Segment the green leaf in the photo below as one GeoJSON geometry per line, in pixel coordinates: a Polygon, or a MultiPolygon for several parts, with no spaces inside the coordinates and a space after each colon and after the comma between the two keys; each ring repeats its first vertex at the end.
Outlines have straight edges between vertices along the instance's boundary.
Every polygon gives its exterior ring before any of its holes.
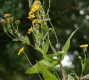
{"type": "Polygon", "coordinates": [[[43,26],[42,27],[44,31],[49,31],[49,28],[46,23],[41,25],[43,26]]]}
{"type": "Polygon", "coordinates": [[[40,39],[43,39],[43,34],[39,33],[38,36],[40,39]]]}
{"type": "Polygon", "coordinates": [[[79,28],[78,28],[73,32],[72,33],[67,40],[65,44],[62,49],[63,52],[64,50],[64,54],[62,55],[62,59],[63,59],[70,46],[70,41],[73,36],[75,33],[79,28]]]}
{"type": "Polygon", "coordinates": [[[44,60],[51,62],[52,62],[52,58],[47,55],[43,55],[44,60]]]}
{"type": "Polygon", "coordinates": [[[14,39],[11,41],[18,41],[18,39],[14,39]]]}
{"type": "Polygon", "coordinates": [[[42,49],[44,52],[46,54],[49,48],[49,40],[46,40],[46,44],[45,42],[44,45],[43,44],[42,49]]]}
{"type": "Polygon", "coordinates": [[[59,80],[55,77],[57,76],[55,76],[50,72],[46,69],[44,68],[43,67],[41,71],[43,72],[41,72],[44,78],[44,80],[59,80]]]}
{"type": "Polygon", "coordinates": [[[39,73],[41,72],[40,68],[38,64],[40,64],[47,69],[51,68],[52,66],[53,65],[49,62],[44,60],[42,60],[38,62],[25,72],[28,74],[32,74],[39,73]]]}
{"type": "Polygon", "coordinates": [[[68,75],[68,80],[74,80],[74,78],[70,75],[68,75]]]}
{"type": "Polygon", "coordinates": [[[28,37],[28,36],[25,35],[25,42],[29,45],[30,45],[30,41],[28,37]]]}
{"type": "Polygon", "coordinates": [[[53,67],[51,63],[45,60],[41,60],[40,64],[47,68],[48,69],[53,67]]]}
{"type": "Polygon", "coordinates": [[[54,66],[56,66],[58,63],[58,61],[53,61],[52,64],[54,66]]]}
{"type": "Polygon", "coordinates": [[[57,58],[58,57],[63,54],[64,54],[64,51],[58,51],[54,54],[57,54],[57,58]]]}
{"type": "Polygon", "coordinates": [[[38,65],[38,63],[37,63],[34,65],[25,72],[25,73],[30,74],[40,73],[38,65]]]}
{"type": "Polygon", "coordinates": [[[43,75],[44,79],[45,80],[59,80],[49,71],[47,70],[51,68],[49,67],[52,67],[51,63],[48,62],[44,60],[42,60],[38,62],[37,63],[25,72],[28,74],[41,73],[43,75]]]}
{"type": "Polygon", "coordinates": [[[36,46],[36,50],[40,52],[44,55],[44,52],[41,48],[37,47],[36,46]]]}
{"type": "Polygon", "coordinates": [[[43,75],[44,79],[45,80],[58,80],[54,75],[43,66],[41,65],[43,64],[38,64],[40,70],[42,75],[43,75]]]}

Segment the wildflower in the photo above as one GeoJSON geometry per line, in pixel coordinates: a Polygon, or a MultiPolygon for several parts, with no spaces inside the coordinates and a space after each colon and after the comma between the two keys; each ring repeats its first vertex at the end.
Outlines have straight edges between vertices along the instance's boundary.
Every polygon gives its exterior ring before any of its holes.
{"type": "Polygon", "coordinates": [[[33,15],[29,15],[29,17],[27,18],[32,19],[36,17],[33,15]]]}
{"type": "Polygon", "coordinates": [[[6,18],[6,21],[8,22],[12,21],[11,22],[13,21],[13,17],[10,17],[6,18]]]}
{"type": "Polygon", "coordinates": [[[20,23],[20,20],[16,20],[15,23],[17,25],[21,24],[20,23]]]}
{"type": "Polygon", "coordinates": [[[39,19],[35,19],[31,22],[36,23],[40,23],[40,20],[39,19]]]}
{"type": "Polygon", "coordinates": [[[88,44],[82,44],[84,45],[79,45],[79,47],[81,47],[83,49],[88,47],[88,44]]]}
{"type": "Polygon", "coordinates": [[[7,14],[9,13],[5,14],[4,15],[5,19],[6,18],[11,16],[11,14],[7,14]]]}
{"type": "Polygon", "coordinates": [[[29,29],[28,28],[28,33],[29,35],[32,31],[33,30],[32,27],[29,29]]]}
{"type": "Polygon", "coordinates": [[[33,4],[34,5],[38,5],[36,4],[41,5],[41,2],[39,0],[35,0],[33,4]]]}
{"type": "Polygon", "coordinates": [[[37,27],[41,26],[38,24],[33,25],[36,27],[37,27]]]}
{"type": "Polygon", "coordinates": [[[41,5],[35,4],[37,5],[33,5],[31,11],[31,12],[35,12],[39,10],[40,6],[41,5]]]}
{"type": "Polygon", "coordinates": [[[32,13],[30,10],[28,15],[31,15],[32,13]]]}
{"type": "Polygon", "coordinates": [[[9,17],[9,20],[13,20],[13,17],[9,17]]]}
{"type": "Polygon", "coordinates": [[[18,55],[19,55],[24,51],[24,47],[23,47],[19,50],[18,55]]]}

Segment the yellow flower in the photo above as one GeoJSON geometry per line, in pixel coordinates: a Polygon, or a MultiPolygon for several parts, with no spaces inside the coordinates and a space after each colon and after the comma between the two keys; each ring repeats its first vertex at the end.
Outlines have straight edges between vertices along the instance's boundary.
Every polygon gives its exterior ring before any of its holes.
{"type": "Polygon", "coordinates": [[[35,19],[31,22],[36,23],[40,23],[40,20],[39,19],[35,19]]]}
{"type": "Polygon", "coordinates": [[[32,31],[33,30],[32,27],[28,29],[28,33],[29,35],[32,31]]]}
{"type": "Polygon", "coordinates": [[[28,15],[32,15],[32,12],[30,10],[28,15]]]}
{"type": "Polygon", "coordinates": [[[41,26],[38,24],[33,25],[36,27],[37,27],[41,26]]]}
{"type": "Polygon", "coordinates": [[[19,55],[24,51],[24,47],[23,47],[19,50],[18,55],[19,55]]]}
{"type": "Polygon", "coordinates": [[[6,18],[11,16],[11,14],[7,14],[9,13],[5,14],[4,15],[5,19],[6,18]]]}
{"type": "Polygon", "coordinates": [[[41,5],[35,4],[32,6],[31,12],[35,12],[39,10],[40,6],[41,5]]]}
{"type": "Polygon", "coordinates": [[[29,17],[27,18],[32,19],[36,17],[33,15],[29,15],[29,17]]]}
{"type": "Polygon", "coordinates": [[[83,48],[87,48],[88,46],[88,44],[82,44],[84,45],[79,45],[79,47],[83,48]]]}

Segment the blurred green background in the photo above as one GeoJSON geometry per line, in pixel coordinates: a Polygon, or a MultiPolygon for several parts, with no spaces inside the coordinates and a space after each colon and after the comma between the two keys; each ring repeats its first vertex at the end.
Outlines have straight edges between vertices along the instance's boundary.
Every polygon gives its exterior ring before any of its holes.
{"type": "MultiPolygon", "coordinates": [[[[63,64],[65,67],[66,73],[70,73],[71,71],[70,69],[72,68],[76,73],[79,77],[81,73],[81,66],[80,61],[78,58],[79,54],[80,55],[83,57],[82,49],[80,48],[79,47],[80,44],[89,43],[89,0],[52,0],[51,5],[50,12],[49,14],[52,22],[55,28],[56,32],[57,33],[60,45],[60,48],[62,48],[68,37],[77,27],[81,27],[80,28],[73,37],[71,41],[71,45],[69,50],[65,58],[64,59],[63,64]]],[[[28,62],[24,56],[23,54],[20,56],[17,55],[19,49],[23,46],[27,47],[26,48],[26,52],[29,58],[33,65],[34,63],[35,65],[36,60],[40,60],[41,59],[41,55],[37,52],[31,47],[19,42],[12,42],[12,40],[4,33],[2,25],[0,23],[0,80],[40,80],[38,76],[36,75],[29,75],[25,74],[25,72],[30,66],[28,62]]],[[[28,34],[27,33],[28,28],[31,26],[31,21],[28,19],[27,18],[29,10],[28,0],[0,0],[0,20],[3,19],[3,14],[8,13],[12,14],[12,16],[16,19],[20,19],[21,23],[19,26],[20,31],[24,34],[28,34]]],[[[89,51],[87,48],[87,54],[86,52],[87,58],[87,66],[84,72],[84,75],[89,73],[89,51]]],[[[52,42],[56,49],[57,49],[58,46],[56,42],[53,34],[50,34],[52,42]]],[[[48,0],[41,0],[43,4],[43,2],[45,2],[44,6],[46,11],[48,7],[48,0]]],[[[32,44],[34,45],[33,39],[32,35],[28,35],[30,39],[32,44]]],[[[61,75],[61,74],[60,70],[56,70],[59,71],[60,77],[61,75]]],[[[58,67],[57,65],[56,67],[58,67]]]]}

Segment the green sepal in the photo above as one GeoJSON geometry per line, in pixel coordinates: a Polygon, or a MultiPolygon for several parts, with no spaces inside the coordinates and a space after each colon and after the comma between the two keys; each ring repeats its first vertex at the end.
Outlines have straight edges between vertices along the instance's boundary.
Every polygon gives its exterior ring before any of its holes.
{"type": "Polygon", "coordinates": [[[18,39],[14,39],[11,41],[18,41],[18,39]]]}
{"type": "Polygon", "coordinates": [[[29,46],[30,45],[30,41],[28,37],[28,36],[25,35],[24,40],[25,38],[25,44],[26,42],[29,46]]]}

